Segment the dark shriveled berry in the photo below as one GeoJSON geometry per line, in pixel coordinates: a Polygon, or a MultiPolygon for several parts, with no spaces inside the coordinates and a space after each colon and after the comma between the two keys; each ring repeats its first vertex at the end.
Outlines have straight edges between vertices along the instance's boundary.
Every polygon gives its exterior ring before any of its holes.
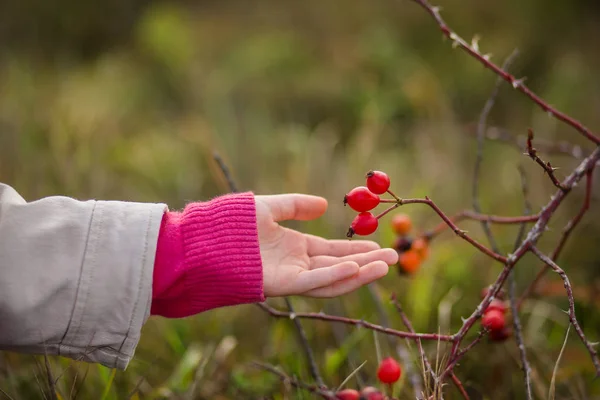
{"type": "Polygon", "coordinates": [[[407,237],[399,236],[394,241],[392,247],[394,249],[398,252],[401,253],[410,250],[412,246],[412,239],[407,237]]]}

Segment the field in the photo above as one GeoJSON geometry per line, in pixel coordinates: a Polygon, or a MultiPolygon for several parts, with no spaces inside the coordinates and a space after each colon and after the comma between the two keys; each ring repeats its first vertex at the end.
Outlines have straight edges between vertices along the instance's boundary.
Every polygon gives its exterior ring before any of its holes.
{"type": "MultiPolygon", "coordinates": [[[[61,0],[51,9],[40,1],[17,3],[0,0],[0,181],[16,188],[28,201],[57,194],[86,199],[166,202],[172,210],[228,192],[230,188],[212,154],[216,151],[224,159],[240,189],[265,194],[294,192],[321,195],[330,201],[326,215],[315,221],[286,225],[327,238],[344,238],[354,214],[342,201],[349,189],[363,184],[365,172],[374,169],[389,173],[395,193],[402,198],[431,198],[448,216],[472,208],[478,120],[496,84],[496,75],[443,36],[432,17],[413,0],[344,1],[234,0],[185,2],[109,1],[92,3],[61,0]]],[[[254,304],[214,310],[183,320],[149,318],[134,360],[125,372],[60,358],[0,352],[0,398],[15,399],[311,399],[316,394],[286,385],[274,374],[256,367],[253,362],[269,363],[302,382],[314,383],[295,325],[289,318],[276,319],[254,304]],[[48,388],[48,366],[56,386],[48,388]]],[[[472,40],[499,66],[517,47],[519,52],[508,70],[551,105],[582,122],[594,132],[600,132],[600,54],[596,40],[600,35],[600,5],[590,0],[552,2],[539,0],[495,2],[440,0],[442,17],[468,44],[472,40]]],[[[395,293],[417,332],[455,333],[480,301],[480,290],[495,281],[503,266],[447,230],[430,243],[429,256],[413,276],[400,275],[395,267],[375,285],[335,299],[290,298],[296,311],[329,313],[372,322],[406,330],[389,296],[395,293]]],[[[535,133],[534,143],[543,161],[551,161],[558,179],[563,180],[596,146],[576,131],[545,112],[508,83],[502,83],[488,118],[478,187],[482,213],[506,216],[523,215],[520,166],[524,172],[533,214],[545,206],[556,190],[545,171],[525,154],[524,140],[530,127],[535,133]]],[[[590,356],[573,329],[565,339],[569,323],[567,299],[560,276],[551,272],[520,310],[523,340],[531,367],[532,398],[583,399],[600,398],[600,386],[590,356]]],[[[361,364],[367,362],[345,386],[376,385],[377,355],[403,355],[404,375],[394,394],[399,399],[415,398],[412,382],[424,377],[415,341],[394,340],[365,328],[316,320],[301,320],[325,383],[334,389],[361,364]]],[[[558,263],[568,274],[574,291],[576,317],[591,342],[600,341],[600,194],[597,173],[590,194],[591,207],[567,241],[558,263]]],[[[453,370],[473,399],[526,399],[520,353],[513,336],[502,343],[483,339],[453,370]]],[[[553,216],[537,247],[547,254],[555,248],[566,223],[577,213],[585,197],[585,183],[581,180],[553,216]]],[[[410,215],[416,233],[429,231],[442,220],[424,204],[407,204],[398,211],[410,215]]],[[[544,264],[529,253],[514,268],[517,295],[522,294],[544,264]]],[[[519,225],[494,225],[492,229],[502,255],[512,253],[519,225]]],[[[450,346],[428,340],[423,346],[433,365],[441,369],[450,346]]],[[[487,247],[487,239],[478,221],[462,221],[458,226],[487,247]]],[[[390,247],[394,238],[388,219],[370,238],[390,247]]],[[[444,399],[462,398],[450,380],[444,388],[444,399]]],[[[286,310],[284,299],[268,299],[271,306],[286,310]]],[[[477,337],[478,322],[468,335],[465,344],[477,337]]]]}

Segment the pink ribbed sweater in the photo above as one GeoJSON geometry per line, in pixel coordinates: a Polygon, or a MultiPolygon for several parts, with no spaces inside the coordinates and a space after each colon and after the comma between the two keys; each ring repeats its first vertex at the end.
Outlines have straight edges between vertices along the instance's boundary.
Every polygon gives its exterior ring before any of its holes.
{"type": "Polygon", "coordinates": [[[153,288],[151,314],[175,318],[193,315],[210,309],[231,305],[264,301],[262,266],[257,230],[255,201],[252,192],[221,196],[207,202],[192,203],[186,206],[183,212],[166,212],[163,218],[158,241],[153,278],[153,288]]]}

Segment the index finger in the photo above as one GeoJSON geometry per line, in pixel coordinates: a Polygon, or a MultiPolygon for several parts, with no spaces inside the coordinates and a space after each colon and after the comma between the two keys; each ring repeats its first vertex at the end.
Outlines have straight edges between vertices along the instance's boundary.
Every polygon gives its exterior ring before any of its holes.
{"type": "Polygon", "coordinates": [[[307,252],[310,257],[322,255],[341,257],[354,254],[367,252],[379,249],[380,245],[374,241],[362,240],[328,240],[321,237],[306,234],[307,246],[307,252]]]}

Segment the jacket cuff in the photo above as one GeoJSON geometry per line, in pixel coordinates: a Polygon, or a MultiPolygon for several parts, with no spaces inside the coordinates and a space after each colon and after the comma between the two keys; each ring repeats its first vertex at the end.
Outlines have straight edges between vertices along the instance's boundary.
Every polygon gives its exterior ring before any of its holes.
{"type": "Polygon", "coordinates": [[[255,201],[252,192],[222,196],[207,202],[191,203],[181,213],[169,212],[165,215],[159,236],[153,286],[152,314],[175,318],[188,316],[219,307],[264,301],[262,263],[258,238],[255,201]]]}

